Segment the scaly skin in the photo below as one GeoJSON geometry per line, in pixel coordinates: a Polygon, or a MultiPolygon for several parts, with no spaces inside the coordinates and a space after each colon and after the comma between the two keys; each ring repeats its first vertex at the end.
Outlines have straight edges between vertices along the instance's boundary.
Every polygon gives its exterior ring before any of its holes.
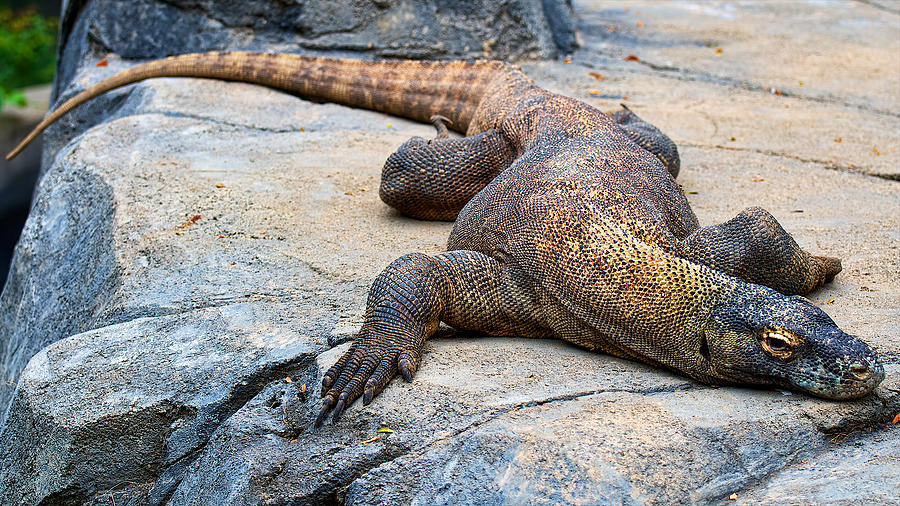
{"type": "Polygon", "coordinates": [[[724,224],[701,228],[675,178],[680,166],[676,147],[667,137],[626,109],[608,115],[578,101],[538,88],[515,67],[496,62],[464,63],[402,62],[373,63],[237,53],[182,56],[141,65],[81,93],[48,117],[40,130],[76,105],[111,88],[151,77],[178,75],[249,81],[355,106],[375,109],[438,125],[437,139],[411,139],[389,158],[383,170],[381,199],[409,216],[456,221],[446,252],[438,255],[410,254],[395,261],[376,278],[370,291],[364,323],[355,342],[322,379],[323,406],[316,425],[332,412],[335,420],[359,395],[368,404],[398,372],[409,382],[420,365],[423,344],[442,321],[454,327],[498,335],[559,338],[589,349],[665,367],[708,384],[774,385],[833,399],[851,399],[869,394],[885,377],[875,352],[858,339],[841,331],[825,313],[801,296],[832,279],[841,269],[839,260],[805,253],[768,212],[752,207],[724,224]],[[464,138],[447,138],[445,124],[468,135],[464,138]]]}

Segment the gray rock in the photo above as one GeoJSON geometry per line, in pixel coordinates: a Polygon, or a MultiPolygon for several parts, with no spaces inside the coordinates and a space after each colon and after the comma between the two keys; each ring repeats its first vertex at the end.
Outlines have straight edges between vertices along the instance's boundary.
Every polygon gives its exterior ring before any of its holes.
{"type": "Polygon", "coordinates": [[[152,483],[169,471],[180,468],[205,443],[215,428],[271,381],[281,379],[310,363],[325,343],[297,333],[295,308],[289,304],[238,303],[155,318],[140,318],[62,339],[38,352],[23,372],[0,442],[4,466],[0,473],[3,504],[33,503],[66,497],[84,500],[127,482],[152,483]]]}
{"type": "MultiPolygon", "coordinates": [[[[244,84],[182,79],[149,81],[90,103],[46,136],[44,175],[0,305],[0,399],[4,412],[0,437],[0,502],[128,504],[628,503],[719,502],[736,493],[739,502],[889,502],[895,499],[897,426],[889,423],[900,410],[899,216],[900,192],[894,181],[898,124],[890,85],[900,74],[883,8],[847,3],[851,18],[815,5],[745,4],[702,5],[656,2],[613,9],[584,0],[575,5],[583,45],[570,62],[527,63],[525,71],[542,85],[611,110],[621,101],[674,137],[682,150],[682,183],[703,223],[722,222],[751,204],[767,207],[811,251],[844,257],[844,272],[813,296],[842,327],[874,344],[886,363],[887,379],[872,397],[842,404],[779,391],[705,387],[673,374],[551,341],[465,336],[432,340],[413,384],[396,379],[370,406],[352,405],[338,423],[313,430],[322,373],[344,350],[360,322],[369,280],[401,253],[442,251],[451,225],[404,219],[384,206],[376,195],[381,162],[409,136],[432,136],[432,127],[330,104],[313,104],[282,93],[244,84]],[[866,58],[843,60],[841,54],[861,55],[884,64],[885,86],[821,70],[846,65],[863,72],[866,58]],[[813,70],[807,64],[823,47],[845,48],[813,70]],[[767,62],[790,41],[798,62],[767,62]],[[791,76],[808,71],[816,76],[789,90],[791,76]],[[770,75],[790,96],[772,94],[770,75]],[[866,23],[870,36],[844,29],[866,23]],[[621,60],[632,51],[648,64],[621,60]],[[808,18],[828,29],[803,29],[808,18]]],[[[354,11],[331,11],[319,20],[302,15],[309,4],[192,2],[95,2],[68,3],[58,95],[67,96],[132,63],[107,49],[133,57],[211,48],[293,50],[313,40],[355,47],[354,11]],[[168,16],[166,45],[147,45],[156,16],[168,16]]],[[[392,45],[371,34],[370,56],[391,55],[392,45]]],[[[419,9],[419,4],[377,2],[378,10],[419,9]]],[[[565,17],[542,4],[547,21],[565,17]]],[[[420,40],[410,29],[396,36],[420,40]]]]}
{"type": "Polygon", "coordinates": [[[738,504],[835,504],[848,505],[859,504],[860,500],[872,504],[897,504],[899,499],[895,488],[890,485],[900,483],[900,453],[898,449],[898,435],[896,429],[884,428],[872,433],[868,431],[846,437],[838,433],[832,440],[835,446],[814,459],[798,460],[776,473],[761,486],[738,498],[738,504]]]}

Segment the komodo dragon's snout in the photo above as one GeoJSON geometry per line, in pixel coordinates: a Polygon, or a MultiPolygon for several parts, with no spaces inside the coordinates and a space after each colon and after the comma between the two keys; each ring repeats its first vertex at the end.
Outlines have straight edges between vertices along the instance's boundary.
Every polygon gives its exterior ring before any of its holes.
{"type": "Polygon", "coordinates": [[[712,372],[726,382],[781,386],[789,389],[802,391],[821,397],[839,400],[859,398],[871,393],[884,378],[884,369],[874,351],[862,341],[840,330],[830,317],[804,297],[784,295],[761,287],[751,293],[736,294],[740,299],[717,306],[712,312],[700,353],[713,363],[712,372]]]}

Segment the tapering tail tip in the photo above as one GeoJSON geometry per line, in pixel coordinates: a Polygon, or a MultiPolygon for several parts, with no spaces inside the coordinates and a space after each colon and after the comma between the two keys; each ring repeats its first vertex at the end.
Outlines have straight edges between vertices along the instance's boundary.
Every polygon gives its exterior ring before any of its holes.
{"type": "Polygon", "coordinates": [[[23,140],[11,151],[4,157],[8,161],[12,160],[15,157],[29,145],[32,140],[40,134],[40,131],[36,128],[23,140]]]}

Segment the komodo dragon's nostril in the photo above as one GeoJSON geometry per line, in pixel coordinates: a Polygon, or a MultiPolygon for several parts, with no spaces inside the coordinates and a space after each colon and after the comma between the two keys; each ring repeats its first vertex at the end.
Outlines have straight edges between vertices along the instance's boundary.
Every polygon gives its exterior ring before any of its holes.
{"type": "Polygon", "coordinates": [[[873,373],[872,369],[866,365],[862,363],[858,362],[853,362],[849,367],[852,374],[859,380],[863,381],[867,380],[872,377],[873,373]]]}

